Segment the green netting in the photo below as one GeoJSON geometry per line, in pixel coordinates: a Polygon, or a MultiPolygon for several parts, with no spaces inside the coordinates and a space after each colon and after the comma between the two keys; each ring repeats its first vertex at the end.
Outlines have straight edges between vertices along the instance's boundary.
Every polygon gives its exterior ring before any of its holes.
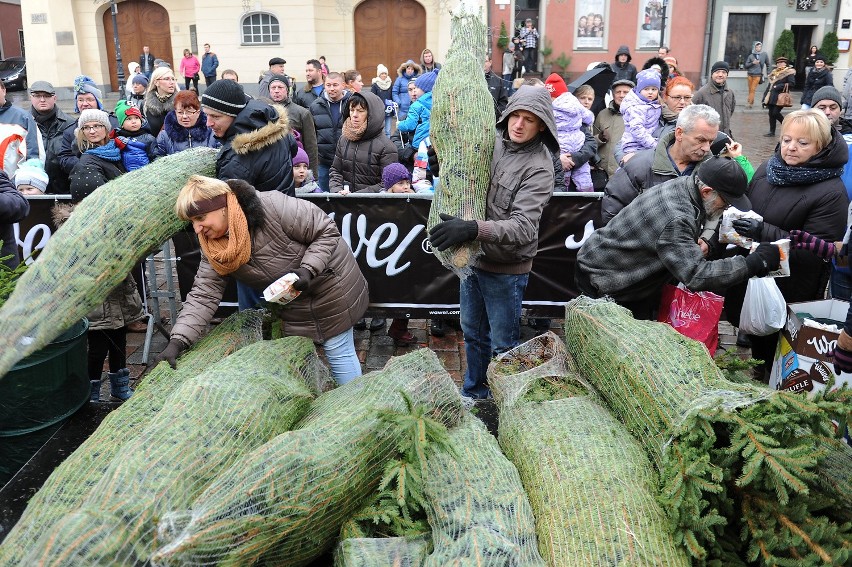
{"type": "Polygon", "coordinates": [[[146,375],[131,398],[107,416],[95,432],[53,472],[36,495],[31,499],[23,515],[0,546],[0,567],[16,566],[33,542],[66,515],[80,507],[92,488],[102,477],[110,464],[120,451],[162,408],[169,395],[185,381],[199,374],[222,358],[261,339],[262,311],[248,310],[230,316],[181,356],[175,371],[166,363],[162,363],[146,375]]]}
{"type": "Polygon", "coordinates": [[[406,432],[396,430],[378,417],[381,410],[406,411],[403,391],[414,403],[427,407],[431,417],[446,425],[453,425],[462,413],[461,399],[453,382],[431,350],[423,349],[390,360],[384,369],[367,374],[318,397],[296,430],[280,435],[237,462],[220,476],[187,510],[176,510],[166,516],[173,528],[160,534],[164,544],[153,556],[153,565],[199,565],[242,566],[256,563],[303,565],[332,547],[342,524],[364,505],[377,488],[387,460],[395,454],[399,438],[406,432]]]}
{"type": "MultiPolygon", "coordinates": [[[[452,17],[450,31],[452,41],[432,92],[433,102],[430,118],[430,139],[440,161],[440,182],[434,194],[427,225],[430,229],[441,221],[439,214],[444,213],[468,220],[485,220],[486,195],[490,186],[492,156],[494,152],[495,136],[494,102],[485,81],[472,81],[471,77],[480,76],[488,42],[488,31],[480,16],[465,12],[463,5],[452,17]]],[[[479,242],[471,241],[451,248],[443,252],[433,251],[437,258],[447,267],[463,277],[469,273],[471,263],[481,252],[479,242]]]]}
{"type": "Polygon", "coordinates": [[[61,520],[35,544],[25,560],[25,564],[57,566],[112,564],[140,564],[147,561],[152,551],[157,523],[164,512],[189,506],[217,474],[257,447],[290,428],[304,415],[315,393],[308,385],[317,381],[316,373],[328,375],[317,355],[312,340],[301,337],[288,337],[274,341],[262,341],[246,347],[185,382],[166,400],[163,407],[130,442],[126,443],[79,509],[61,520]]]}
{"type": "Polygon", "coordinates": [[[428,567],[439,567],[468,565],[481,567],[528,566],[545,566],[537,550],[534,519],[527,496],[515,467],[501,452],[496,440],[487,430],[481,420],[467,413],[461,423],[449,432],[452,452],[438,451],[427,459],[425,490],[429,522],[432,527],[433,553],[428,556],[424,564],[428,567]]]}
{"type": "MultiPolygon", "coordinates": [[[[659,469],[661,483],[660,501],[675,528],[675,541],[685,547],[697,564],[742,565],[749,561],[762,565],[839,565],[850,560],[850,527],[828,505],[816,476],[826,453],[824,442],[834,435],[829,413],[820,402],[759,386],[726,381],[702,344],[684,337],[665,324],[634,320],[629,311],[611,302],[580,297],[570,302],[566,308],[565,331],[567,345],[583,376],[593,384],[612,412],[639,441],[659,469]]],[[[849,500],[852,493],[838,496],[849,500]]]]}
{"type": "Polygon", "coordinates": [[[641,446],[583,385],[585,381],[575,372],[559,338],[551,333],[546,333],[497,357],[488,368],[489,384],[500,406],[499,441],[506,455],[517,467],[535,514],[539,549],[549,565],[561,567],[603,565],[686,567],[690,564],[683,550],[675,545],[667,520],[656,499],[658,478],[641,446]],[[542,388],[542,396],[553,396],[549,401],[525,401],[525,393],[542,388]]]}
{"type": "Polygon", "coordinates": [[[334,555],[334,567],[421,567],[430,547],[430,540],[424,537],[412,538],[394,537],[392,538],[348,538],[341,541],[336,548],[334,555]]]}
{"type": "Polygon", "coordinates": [[[195,148],[161,158],[144,167],[121,176],[101,186],[77,206],[73,215],[51,238],[39,257],[21,277],[11,295],[0,311],[0,378],[22,358],[46,345],[60,333],[101,304],[146,253],[162,244],[184,225],[174,212],[177,195],[191,174],[214,175],[217,150],[209,148],[195,148]]]}

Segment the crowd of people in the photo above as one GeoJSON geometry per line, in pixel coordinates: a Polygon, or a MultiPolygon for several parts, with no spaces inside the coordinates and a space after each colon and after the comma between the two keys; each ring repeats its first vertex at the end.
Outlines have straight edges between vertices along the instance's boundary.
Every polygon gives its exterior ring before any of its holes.
{"type": "MultiPolygon", "coordinates": [[[[793,276],[778,284],[787,301],[817,299],[830,279],[832,294],[848,299],[852,277],[842,257],[819,244],[843,241],[852,186],[845,133],[852,133],[842,93],[834,88],[823,57],[815,53],[799,110],[782,116],[778,95],[789,90],[795,74],[779,56],[771,73],[759,40],[746,62],[751,108],[758,85],[768,79],[762,103],[769,109],[770,136],[781,122],[778,147],[769,161],[754,168],[733,136],[736,99],[728,84],[729,64],[714,62],[706,84],[698,89],[678,69],[676,58],[664,47],[638,69],[627,46],[618,47],[611,62],[598,65],[613,76],[607,94],[586,84],[570,90],[561,76],[515,78],[536,69],[538,33],[529,19],[502,56],[502,77],[494,71],[491,54],[483,62],[481,79],[492,95],[497,133],[485,220],[446,218],[428,233],[432,245],[440,251],[476,239],[484,251],[460,285],[460,322],[468,358],[463,393],[476,399],[489,396],[485,370],[491,357],[519,344],[521,304],[536,251],[540,214],[554,191],[603,191],[602,217],[577,254],[576,287],[591,297],[609,296],[642,318],[653,318],[665,283],[680,282],[692,289],[725,293],[727,315],[737,325],[746,280],[777,268],[780,252],[770,242],[790,236],[796,245],[790,259],[793,276]],[[740,233],[760,243],[752,254],[732,253],[717,239],[720,216],[727,206],[756,211],[764,220],[738,224],[740,233]]],[[[259,305],[264,287],[291,272],[302,295],[282,315],[285,333],[307,336],[325,347],[334,376],[341,384],[360,374],[352,330],[385,328],[385,319],[366,320],[367,285],[334,224],[314,204],[294,197],[307,193],[403,193],[431,191],[440,178],[440,161],[429,138],[433,93],[442,69],[430,48],[396,66],[395,78],[383,63],[368,82],[356,70],[331,71],[322,58],[307,60],[303,85],[285,72],[286,60],[275,56],[259,80],[257,97],[248,96],[233,70],[218,72],[219,60],[206,43],[201,61],[187,49],[179,65],[182,89],[172,68],[145,49],[138,63],[132,62],[127,97],[109,110],[95,82],[84,74],[74,80],[76,118],[58,109],[53,85],[41,80],[30,85],[32,111],[16,116],[28,154],[0,177],[0,194],[19,217],[27,204],[7,191],[14,181],[22,193],[70,193],[77,203],[110,180],[167,155],[200,146],[219,148],[215,178],[193,177],[182,191],[175,212],[192,225],[204,253],[195,283],[175,323],[169,344],[159,358],[170,362],[199,338],[216,311],[228,275],[236,278],[240,309],[259,305]]],[[[108,356],[111,393],[120,400],[129,397],[122,337],[141,317],[131,276],[107,301],[123,308],[90,333],[90,372],[95,400],[104,359],[108,356]]],[[[415,342],[403,318],[387,328],[397,346],[415,342]]],[[[774,337],[741,337],[751,341],[756,357],[771,359],[774,337]]],[[[442,336],[446,321],[435,320],[429,331],[442,336]]]]}

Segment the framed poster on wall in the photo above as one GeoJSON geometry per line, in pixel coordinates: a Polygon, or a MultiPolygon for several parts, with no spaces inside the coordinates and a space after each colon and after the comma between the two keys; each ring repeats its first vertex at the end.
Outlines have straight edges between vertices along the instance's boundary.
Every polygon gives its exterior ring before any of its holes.
{"type": "Polygon", "coordinates": [[[671,26],[670,23],[670,18],[672,11],[672,2],[669,0],[640,0],[640,5],[638,22],[637,45],[638,49],[650,49],[659,47],[660,43],[660,38],[663,22],[663,14],[666,13],[666,28],[664,32],[663,44],[668,46],[671,26]]]}
{"type": "Polygon", "coordinates": [[[606,8],[607,4],[606,0],[577,0],[575,12],[576,21],[574,28],[574,49],[604,49],[606,45],[606,8]]]}

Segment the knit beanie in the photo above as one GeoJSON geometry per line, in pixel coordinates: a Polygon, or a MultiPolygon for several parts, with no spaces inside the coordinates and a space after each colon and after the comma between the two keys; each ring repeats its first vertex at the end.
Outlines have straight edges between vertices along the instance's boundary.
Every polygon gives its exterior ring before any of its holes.
{"type": "Polygon", "coordinates": [[[309,158],[305,150],[299,147],[296,154],[292,159],[292,163],[294,166],[298,164],[305,164],[309,166],[309,158]]]}
{"type": "Polygon", "coordinates": [[[711,75],[719,70],[723,70],[727,74],[730,70],[728,63],[724,61],[716,61],[711,68],[711,75]]]}
{"type": "Polygon", "coordinates": [[[147,88],[149,83],[149,81],[147,77],[143,74],[138,74],[134,76],[132,80],[132,84],[138,84],[142,85],[147,88]]]}
{"type": "Polygon", "coordinates": [[[637,74],[636,86],[634,88],[634,92],[640,94],[642,90],[648,87],[654,87],[659,89],[661,85],[661,78],[660,73],[652,69],[645,69],[637,74]]]}
{"type": "Polygon", "coordinates": [[[141,120],[142,115],[138,108],[125,100],[119,100],[116,105],[114,112],[118,122],[119,127],[123,127],[124,122],[128,116],[138,116],[141,120]]]}
{"type": "Polygon", "coordinates": [[[221,79],[214,82],[206,89],[201,98],[201,105],[212,109],[221,114],[234,117],[246,106],[247,102],[243,87],[238,83],[229,79],[221,79]]]}
{"type": "Polygon", "coordinates": [[[437,70],[424,74],[417,78],[415,82],[415,86],[420,89],[427,93],[431,92],[435,84],[438,72],[437,70]]]}
{"type": "Polygon", "coordinates": [[[411,181],[411,175],[406,167],[400,163],[393,163],[386,166],[383,170],[382,177],[383,189],[388,190],[397,183],[403,180],[407,180],[411,181]]]}
{"type": "Polygon", "coordinates": [[[568,92],[567,86],[561,76],[555,73],[551,73],[547,78],[545,82],[545,86],[550,94],[551,98],[554,99],[563,94],[568,92]]]}
{"type": "Polygon", "coordinates": [[[270,87],[273,82],[280,82],[287,87],[289,93],[289,82],[288,77],[283,75],[277,74],[273,74],[270,78],[269,83],[270,87]]]}
{"type": "Polygon", "coordinates": [[[32,158],[19,165],[15,173],[14,180],[16,188],[22,185],[31,185],[45,193],[49,180],[49,178],[40,159],[32,158]]]}
{"type": "Polygon", "coordinates": [[[110,123],[109,116],[105,111],[97,109],[85,109],[80,114],[78,121],[78,130],[85,124],[89,122],[96,122],[105,126],[107,132],[112,131],[112,124],[110,123]]]}
{"type": "Polygon", "coordinates": [[[377,66],[377,70],[376,75],[378,78],[383,73],[387,73],[389,72],[387,67],[386,66],[382,64],[378,64],[377,66]]]}
{"type": "Polygon", "coordinates": [[[826,85],[817,90],[812,97],[811,106],[815,106],[819,102],[825,100],[832,100],[842,107],[843,107],[841,93],[835,87],[826,85]]]}
{"type": "Polygon", "coordinates": [[[77,107],[76,97],[86,93],[94,95],[96,99],[98,109],[102,109],[103,107],[102,101],[103,97],[102,91],[98,89],[93,79],[84,75],[79,75],[74,80],[75,104],[75,112],[80,112],[78,105],[77,107]]]}

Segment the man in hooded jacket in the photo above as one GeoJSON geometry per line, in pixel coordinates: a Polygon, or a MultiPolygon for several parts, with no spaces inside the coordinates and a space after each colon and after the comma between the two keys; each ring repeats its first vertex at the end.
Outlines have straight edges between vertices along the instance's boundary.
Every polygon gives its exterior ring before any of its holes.
{"type": "MultiPolygon", "coordinates": [[[[467,241],[476,240],[481,243],[482,253],[473,263],[471,274],[460,283],[460,314],[467,358],[463,394],[475,398],[488,398],[490,393],[486,380],[486,368],[493,356],[519,345],[521,305],[524,292],[538,247],[538,229],[542,212],[553,191],[555,173],[551,154],[559,149],[550,95],[545,88],[523,85],[512,97],[497,123],[497,134],[491,168],[490,184],[487,195],[485,220],[464,220],[446,215],[441,215],[442,221],[429,232],[430,243],[440,251],[467,241]]],[[[431,152],[430,167],[435,175],[439,174],[438,156],[431,152]]]]}
{"type": "Polygon", "coordinates": [[[618,48],[615,56],[615,60],[613,64],[611,64],[611,70],[616,74],[612,81],[616,81],[626,79],[636,84],[637,69],[631,62],[632,57],[627,45],[623,45],[618,48]]]}

